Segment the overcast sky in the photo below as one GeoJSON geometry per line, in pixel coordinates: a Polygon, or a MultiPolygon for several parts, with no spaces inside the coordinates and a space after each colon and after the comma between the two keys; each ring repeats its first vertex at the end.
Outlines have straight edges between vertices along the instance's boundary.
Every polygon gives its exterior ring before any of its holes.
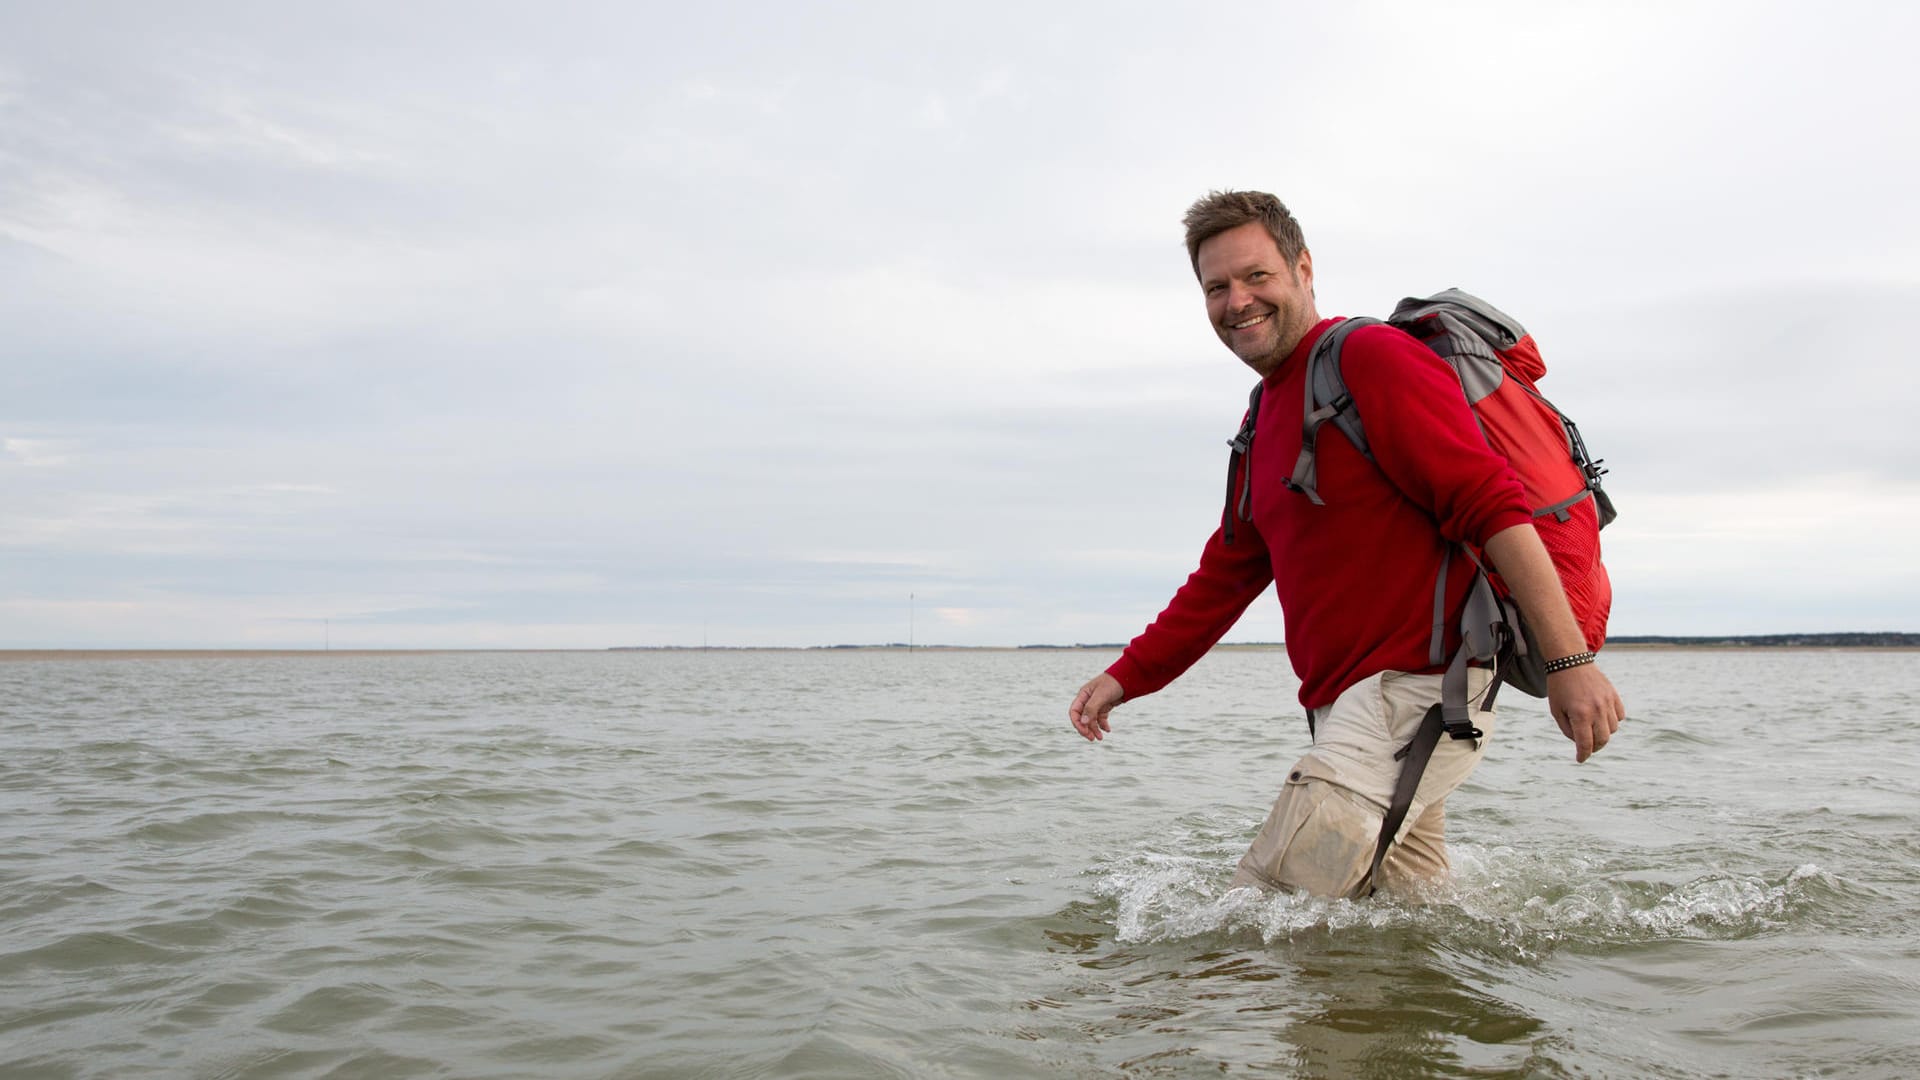
{"type": "MultiPolygon", "coordinates": [[[[1226,450],[1253,377],[1213,338],[1181,244],[1180,213],[1210,187],[1271,189],[1304,222],[1323,314],[1385,313],[1400,296],[1463,285],[1521,317],[1548,355],[1544,390],[1582,423],[1623,515],[1603,538],[1615,585],[1614,633],[1920,630],[1920,379],[1914,371],[1920,297],[1919,7],[1893,3],[1652,3],[998,4],[8,3],[0,5],[0,647],[800,645],[879,642],[1003,644],[1125,641],[1165,604],[1217,521],[1226,450]]],[[[1229,640],[1278,640],[1280,615],[1269,595],[1229,640]]]]}

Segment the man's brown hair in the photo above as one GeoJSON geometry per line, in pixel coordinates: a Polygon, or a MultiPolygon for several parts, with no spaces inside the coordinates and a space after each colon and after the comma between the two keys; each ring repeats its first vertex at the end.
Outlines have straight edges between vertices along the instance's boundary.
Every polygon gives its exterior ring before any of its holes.
{"type": "Polygon", "coordinates": [[[1203,242],[1221,233],[1245,224],[1256,222],[1264,225],[1290,269],[1295,266],[1306,247],[1299,224],[1278,198],[1265,192],[1224,190],[1211,192],[1191,205],[1182,219],[1186,229],[1186,242],[1195,274],[1198,279],[1198,250],[1203,242]]]}

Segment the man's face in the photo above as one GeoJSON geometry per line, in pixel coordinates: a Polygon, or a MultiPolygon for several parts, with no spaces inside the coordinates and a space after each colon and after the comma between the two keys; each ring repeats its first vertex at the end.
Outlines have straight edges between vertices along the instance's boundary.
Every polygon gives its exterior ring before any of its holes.
{"type": "Polygon", "coordinates": [[[1198,251],[1198,270],[1210,320],[1223,343],[1262,377],[1274,371],[1318,321],[1312,293],[1311,254],[1303,250],[1296,263],[1289,265],[1264,227],[1256,221],[1230,229],[1204,241],[1198,251]]]}

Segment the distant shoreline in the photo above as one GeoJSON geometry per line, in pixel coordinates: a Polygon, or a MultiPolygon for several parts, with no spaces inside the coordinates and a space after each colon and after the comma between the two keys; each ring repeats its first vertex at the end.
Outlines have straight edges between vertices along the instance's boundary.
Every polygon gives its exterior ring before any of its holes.
{"type": "MultiPolygon", "coordinates": [[[[623,646],[571,649],[548,648],[244,649],[0,649],[0,662],[53,661],[314,658],[364,658],[441,655],[598,654],[630,652],[664,653],[995,652],[1118,652],[1125,643],[1083,643],[1070,645],[977,646],[888,644],[815,646],[623,646]]],[[[1606,650],[1664,650],[1705,652],[1839,650],[1870,652],[1920,652],[1920,634],[1834,634],[1830,635],[1771,635],[1740,637],[1660,637],[1631,635],[1607,642],[1606,650]]],[[[1285,651],[1284,643],[1228,643],[1215,646],[1218,651],[1285,651]]]]}
{"type": "Polygon", "coordinates": [[[366,657],[501,653],[604,652],[596,649],[565,650],[560,649],[307,649],[262,648],[258,649],[56,649],[0,650],[0,661],[76,660],[274,658],[366,657]]]}

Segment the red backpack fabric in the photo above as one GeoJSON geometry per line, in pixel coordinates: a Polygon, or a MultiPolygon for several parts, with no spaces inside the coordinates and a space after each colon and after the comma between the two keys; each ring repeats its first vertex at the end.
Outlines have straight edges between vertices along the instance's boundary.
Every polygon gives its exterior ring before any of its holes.
{"type": "Polygon", "coordinates": [[[1470,294],[1451,290],[1431,298],[1404,300],[1388,321],[1424,342],[1459,371],[1472,408],[1490,445],[1508,459],[1524,487],[1543,544],[1552,558],[1591,652],[1602,648],[1613,594],[1601,557],[1599,531],[1617,515],[1601,484],[1602,464],[1590,458],[1575,424],[1539,393],[1537,382],[1547,370],[1535,340],[1514,320],[1470,294]],[[1493,365],[1476,345],[1491,353],[1493,365]]]}

